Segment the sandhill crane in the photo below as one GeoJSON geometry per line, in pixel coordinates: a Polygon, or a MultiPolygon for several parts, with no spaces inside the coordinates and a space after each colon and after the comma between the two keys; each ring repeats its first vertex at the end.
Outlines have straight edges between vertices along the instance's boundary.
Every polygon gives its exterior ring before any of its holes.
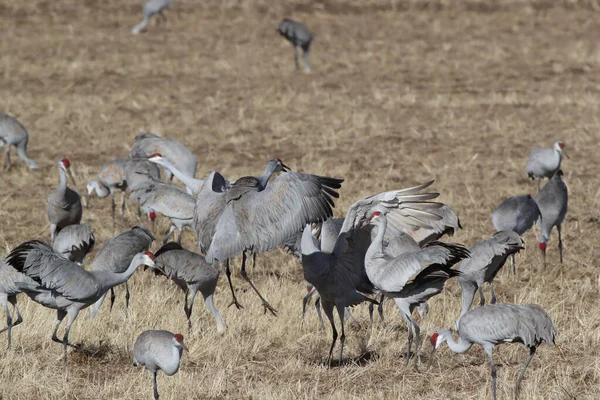
{"type": "Polygon", "coordinates": [[[45,307],[57,309],[57,320],[51,340],[63,344],[63,360],[66,365],[68,346],[77,347],[68,342],[68,337],[70,329],[79,312],[83,309],[95,303],[109,289],[126,281],[140,265],[154,266],[154,255],[150,252],[137,254],[132,260],[126,271],[119,273],[108,271],[86,271],[76,264],[53,252],[51,247],[47,244],[39,241],[29,241],[23,243],[13,250],[7,258],[7,263],[18,271],[23,273],[38,283],[37,288],[24,291],[31,299],[45,307]],[[57,334],[58,329],[65,316],[69,316],[63,339],[58,339],[57,334]]]}
{"type": "Polygon", "coordinates": [[[137,189],[131,191],[130,197],[134,197],[138,200],[141,210],[150,216],[160,213],[169,219],[171,224],[169,230],[163,240],[163,244],[167,243],[170,237],[177,228],[178,234],[177,242],[180,243],[183,229],[185,227],[193,228],[194,209],[196,203],[195,199],[184,191],[173,185],[157,181],[152,181],[137,189]]]}
{"type": "MultiPolygon", "coordinates": [[[[135,141],[130,152],[130,157],[135,158],[147,158],[156,153],[160,154],[167,159],[182,173],[194,178],[196,173],[197,161],[192,152],[184,145],[174,140],[158,136],[154,134],[146,132],[142,132],[135,137],[135,141]]],[[[165,170],[166,178],[167,181],[172,180],[173,175],[169,170],[165,170]]]]}
{"type": "MultiPolygon", "coordinates": [[[[516,232],[518,235],[522,235],[527,231],[541,218],[541,214],[537,204],[529,194],[510,197],[502,201],[493,211],[491,215],[493,224],[497,232],[509,230],[516,232]]],[[[513,275],[517,272],[514,252],[511,256],[513,275]]]]}
{"type": "Polygon", "coordinates": [[[564,143],[561,141],[556,141],[552,148],[537,148],[532,150],[528,158],[526,165],[526,171],[529,178],[538,181],[538,191],[540,188],[540,183],[542,178],[551,178],[560,167],[563,155],[564,156],[568,157],[564,150],[564,143]]]}
{"type": "MultiPolygon", "coordinates": [[[[461,262],[458,269],[461,273],[458,279],[461,286],[462,294],[462,309],[459,319],[468,312],[471,307],[476,290],[479,292],[480,300],[480,306],[485,305],[485,300],[482,288],[484,282],[489,283],[491,296],[490,303],[492,304],[496,303],[496,298],[494,290],[493,281],[495,277],[504,265],[508,257],[518,252],[524,248],[523,243],[520,237],[516,232],[509,230],[504,230],[495,233],[491,238],[481,240],[477,242],[469,249],[470,257],[461,262]]],[[[458,327],[458,320],[455,326],[458,327]]]]}
{"type": "MultiPolygon", "coordinates": [[[[340,188],[343,180],[308,174],[289,172],[280,175],[271,183],[267,185],[268,180],[274,172],[287,170],[287,166],[278,159],[269,161],[267,170],[259,177],[243,177],[234,182],[226,196],[226,206],[218,221],[206,259],[210,263],[217,261],[223,262],[237,254],[242,253],[241,275],[250,285],[261,300],[265,311],[269,310],[274,316],[277,312],[264,298],[256,288],[246,273],[246,252],[250,251],[254,254],[267,251],[279,245],[286,239],[299,230],[307,223],[320,222],[332,216],[333,198],[339,197],[336,189],[340,188]]],[[[238,302],[234,294],[234,303],[238,302]]]]}
{"type": "Polygon", "coordinates": [[[71,172],[69,159],[63,158],[58,160],[58,168],[60,181],[58,188],[49,195],[47,202],[47,215],[50,222],[50,226],[51,240],[53,241],[57,233],[63,228],[69,225],[80,223],[82,215],[82,209],[81,200],[79,194],[67,186],[67,173],[71,178],[75,186],[76,184],[71,172]]]}
{"type": "Polygon", "coordinates": [[[23,320],[21,315],[17,306],[17,295],[27,289],[32,290],[37,287],[37,283],[27,276],[17,271],[3,259],[0,259],[0,301],[2,304],[6,313],[7,327],[0,330],[0,333],[8,330],[8,348],[11,348],[11,339],[12,327],[19,325],[23,320]],[[9,310],[8,303],[12,305],[17,318],[14,322],[9,310]]]}
{"type": "Polygon", "coordinates": [[[407,366],[410,359],[414,330],[416,338],[415,349],[415,368],[418,368],[419,359],[420,327],[412,316],[414,308],[427,301],[432,297],[442,292],[445,283],[448,279],[459,275],[458,271],[450,269],[453,265],[469,256],[469,252],[462,245],[437,242],[430,242],[423,248],[416,251],[393,256],[388,254],[384,241],[384,237],[387,226],[387,208],[377,206],[373,209],[370,219],[370,223],[378,227],[377,235],[367,250],[364,263],[367,276],[375,288],[386,296],[392,298],[396,303],[404,318],[409,321],[408,328],[409,333],[406,360],[407,366]]]}
{"type": "Polygon", "coordinates": [[[525,305],[503,304],[498,303],[481,307],[470,311],[460,319],[458,330],[458,341],[455,342],[451,332],[447,330],[440,330],[432,335],[431,342],[433,349],[431,353],[429,365],[431,365],[435,351],[445,342],[453,353],[463,353],[469,350],[473,344],[480,344],[489,357],[491,367],[492,383],[492,398],[496,400],[496,368],[493,357],[493,350],[496,345],[504,343],[521,343],[531,351],[524,367],[517,380],[516,385],[515,397],[517,397],[523,377],[539,345],[544,341],[550,345],[554,345],[555,333],[553,324],[550,318],[543,308],[534,304],[525,305]]]}
{"type": "Polygon", "coordinates": [[[12,167],[10,156],[11,146],[16,146],[18,156],[29,165],[30,170],[39,168],[37,163],[28,157],[27,153],[28,133],[22,124],[15,118],[6,114],[0,114],[0,148],[5,145],[7,146],[5,166],[6,171],[12,167]]]}
{"type": "Polygon", "coordinates": [[[309,63],[309,51],[312,40],[312,34],[305,25],[287,18],[284,18],[279,24],[276,31],[290,42],[294,47],[294,57],[295,65],[297,70],[300,68],[298,60],[298,52],[303,51],[304,72],[308,74],[311,70],[309,63]]]}
{"type": "Polygon", "coordinates": [[[442,236],[447,235],[453,236],[458,229],[462,229],[461,223],[455,211],[449,206],[449,205],[444,204],[441,208],[429,211],[435,214],[441,216],[442,220],[434,220],[430,222],[431,229],[423,227],[409,233],[418,243],[421,246],[433,241],[439,240],[442,236]]]}
{"type": "Polygon", "coordinates": [[[546,267],[546,249],[552,228],[556,225],[558,233],[558,243],[561,265],[563,261],[563,256],[562,252],[563,248],[562,242],[561,227],[566,215],[568,208],[568,190],[561,178],[563,174],[562,170],[558,170],[554,176],[548,181],[540,191],[535,200],[541,213],[541,219],[538,223],[541,229],[539,241],[539,247],[543,255],[544,267],[546,267]]]}
{"type": "Polygon", "coordinates": [[[89,225],[84,223],[85,224],[78,224],[70,225],[62,229],[56,236],[52,246],[54,252],[63,255],[64,258],[77,263],[81,265],[87,254],[93,250],[95,243],[95,237],[89,225]]]}
{"type": "Polygon", "coordinates": [[[160,370],[170,377],[178,371],[183,350],[188,351],[184,343],[184,338],[182,334],[177,334],[164,330],[148,330],[141,333],[137,338],[134,345],[134,366],[144,366],[149,370],[152,375],[153,381],[153,394],[155,400],[159,399],[157,387],[157,372],[160,370]]]}
{"type": "Polygon", "coordinates": [[[144,29],[149,22],[151,17],[157,13],[165,22],[167,17],[163,14],[163,10],[170,4],[175,0],[147,0],[143,8],[143,19],[141,23],[135,26],[132,30],[132,34],[135,35],[139,34],[142,29],[144,29]]]}
{"type": "Polygon", "coordinates": [[[153,153],[148,159],[148,161],[153,163],[162,166],[165,171],[167,171],[181,181],[185,185],[187,190],[190,195],[196,196],[200,191],[202,187],[204,180],[196,179],[190,176],[183,173],[172,164],[169,160],[165,158],[159,153],[153,153]]]}
{"type": "MultiPolygon", "coordinates": [[[[142,226],[136,226],[123,232],[107,241],[98,252],[92,263],[90,271],[104,271],[112,273],[124,273],[127,269],[133,259],[137,254],[147,251],[155,239],[149,230],[142,226]]],[[[106,295],[106,290],[93,306],[90,315],[90,319],[94,317],[103,302],[106,295]]],[[[126,295],[126,310],[128,309],[130,296],[127,281],[125,281],[126,295]]],[[[115,299],[114,288],[110,287],[111,301],[110,309],[112,309],[115,299]]]]}
{"type": "Polygon", "coordinates": [[[219,274],[219,270],[215,267],[207,263],[202,255],[196,253],[182,248],[179,244],[172,242],[160,248],[155,254],[155,261],[156,267],[154,271],[165,276],[170,279],[185,292],[184,310],[188,321],[188,328],[191,330],[192,325],[190,320],[195,298],[198,291],[202,294],[206,307],[215,319],[217,326],[217,330],[220,334],[226,330],[226,324],[214,305],[213,296],[217,285],[219,274]]]}
{"type": "MultiPolygon", "coordinates": [[[[336,308],[341,322],[343,321],[345,308],[366,301],[377,304],[377,302],[363,295],[362,293],[372,294],[376,291],[365,271],[365,253],[371,243],[371,235],[369,231],[360,229],[369,220],[365,219],[371,208],[377,205],[392,209],[396,216],[396,225],[401,229],[411,230],[416,226],[428,226],[420,219],[429,219],[439,217],[426,211],[442,204],[425,202],[438,196],[438,193],[418,193],[433,183],[432,181],[425,184],[402,190],[386,192],[359,200],[349,208],[332,252],[326,253],[320,250],[312,234],[311,225],[306,225],[303,232],[301,247],[302,251],[302,265],[305,279],[316,288],[321,296],[321,303],[332,328],[333,340],[329,352],[328,363],[330,363],[337,336],[332,309],[336,308]]],[[[343,349],[345,338],[344,326],[342,322],[341,348],[339,360],[342,361],[343,349]]]]}

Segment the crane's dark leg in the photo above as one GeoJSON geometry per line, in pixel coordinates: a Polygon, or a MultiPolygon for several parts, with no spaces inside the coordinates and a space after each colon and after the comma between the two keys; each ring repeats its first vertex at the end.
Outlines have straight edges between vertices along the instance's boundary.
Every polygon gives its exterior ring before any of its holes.
{"type": "Polygon", "coordinates": [[[517,380],[516,385],[515,394],[515,398],[517,398],[519,394],[521,382],[530,363],[536,352],[536,347],[530,347],[530,354],[526,362],[524,367],[517,380]]]}
{"type": "Polygon", "coordinates": [[[512,269],[513,275],[516,275],[516,263],[515,254],[513,254],[511,255],[511,259],[512,269]]]}
{"type": "Polygon", "coordinates": [[[413,339],[413,327],[409,317],[406,313],[403,313],[404,318],[407,323],[408,333],[408,346],[406,356],[405,366],[408,366],[411,356],[411,351],[413,339]]]}
{"type": "Polygon", "coordinates": [[[2,298],[2,302],[4,306],[6,314],[7,327],[3,329],[0,333],[5,331],[6,329],[8,332],[8,344],[7,348],[11,348],[11,330],[13,325],[12,324],[12,319],[6,298],[2,298]]]}
{"type": "Polygon", "coordinates": [[[235,294],[231,279],[231,272],[229,262],[229,258],[226,262],[226,274],[231,292],[232,294],[232,302],[227,306],[230,307],[231,305],[235,305],[237,309],[240,309],[244,307],[238,302],[238,301],[235,294]]]}
{"type": "MultiPolygon", "coordinates": [[[[385,299],[385,295],[383,294],[381,294],[381,295],[378,306],[378,311],[381,321],[382,327],[386,329],[386,325],[383,312],[383,303],[385,299]]],[[[373,303],[370,303],[370,305],[373,305],[373,303]]]]}
{"type": "Polygon", "coordinates": [[[126,316],[128,315],[128,311],[130,302],[130,293],[128,285],[128,283],[126,280],[125,284],[126,294],[125,292],[126,308],[126,316]]]}
{"type": "Polygon", "coordinates": [[[173,233],[176,228],[175,225],[171,224],[171,225],[163,240],[162,244],[165,245],[167,244],[170,237],[173,233]]]}
{"type": "Polygon", "coordinates": [[[328,302],[322,301],[322,306],[325,313],[330,323],[332,330],[332,343],[329,352],[327,364],[331,366],[332,353],[338,336],[337,330],[336,330],[334,321],[333,312],[334,305],[332,302],[328,302]]]}
{"type": "Polygon", "coordinates": [[[341,333],[342,331],[340,338],[340,346],[339,365],[341,365],[343,360],[343,351],[345,340],[345,330],[344,326],[345,312],[345,307],[341,304],[337,304],[336,306],[341,323],[341,333]]]}
{"type": "MultiPolygon", "coordinates": [[[[302,303],[302,320],[301,324],[303,325],[306,311],[306,306],[308,303],[310,299],[314,294],[316,291],[317,290],[313,287],[303,298],[302,303]]],[[[320,313],[320,308],[318,311],[319,315],[320,313]]]]}
{"type": "Polygon", "coordinates": [[[115,214],[116,206],[114,196],[114,190],[111,190],[110,194],[111,196],[111,206],[112,214],[113,228],[115,225],[115,214]]]}
{"type": "Polygon", "coordinates": [[[191,316],[194,303],[197,292],[198,291],[194,290],[191,293],[189,301],[188,300],[188,291],[186,291],[186,299],[185,303],[186,315],[188,322],[188,330],[191,331],[192,327],[191,320],[191,316]]]}
{"type": "Polygon", "coordinates": [[[10,157],[11,144],[7,144],[7,148],[5,165],[5,169],[6,171],[10,170],[10,169],[12,165],[10,157]]]}
{"type": "Polygon", "coordinates": [[[111,288],[110,291],[111,295],[110,300],[111,301],[110,306],[110,310],[108,311],[112,311],[115,300],[115,295],[114,288],[111,288]]]}
{"type": "Polygon", "coordinates": [[[490,288],[490,293],[491,295],[490,304],[495,304],[496,302],[496,296],[495,294],[493,280],[489,282],[490,288]]]}
{"type": "Polygon", "coordinates": [[[557,225],[558,237],[558,244],[559,250],[560,260],[561,266],[563,263],[563,246],[562,242],[561,225],[557,225]]]}
{"type": "Polygon", "coordinates": [[[319,296],[315,301],[315,307],[319,320],[321,329],[324,329],[324,322],[322,317],[321,308],[321,297],[319,296]]]}
{"type": "Polygon", "coordinates": [[[485,304],[485,300],[482,287],[480,286],[479,285],[478,290],[480,298],[480,306],[484,306],[485,304]]]}
{"type": "Polygon", "coordinates": [[[277,316],[277,310],[272,307],[264,298],[257,289],[253,283],[248,276],[246,270],[246,254],[245,250],[242,254],[243,258],[242,259],[241,275],[250,285],[255,292],[259,297],[261,299],[264,310],[264,314],[269,310],[272,314],[272,315],[277,316]]]}
{"type": "Polygon", "coordinates": [[[16,296],[9,296],[8,301],[12,304],[15,311],[17,315],[17,320],[13,322],[13,327],[18,325],[23,322],[23,319],[18,308],[17,304],[17,300],[16,296]]]}
{"type": "Polygon", "coordinates": [[[484,347],[485,352],[488,354],[490,362],[491,367],[492,385],[492,399],[495,400],[497,399],[496,390],[496,381],[497,373],[496,368],[493,357],[493,346],[491,347],[484,347]]]}
{"type": "Polygon", "coordinates": [[[298,70],[300,69],[298,57],[298,52],[300,48],[296,46],[294,46],[294,59],[296,70],[298,70]]]}
{"type": "Polygon", "coordinates": [[[154,400],[158,400],[159,398],[159,396],[157,388],[157,373],[158,372],[154,371],[150,373],[152,373],[153,381],[153,392],[154,400]]]}
{"type": "Polygon", "coordinates": [[[123,226],[125,226],[125,221],[126,203],[126,190],[122,190],[122,195],[121,214],[121,221],[123,226]]]}
{"type": "Polygon", "coordinates": [[[415,354],[414,352],[415,358],[415,370],[418,371],[419,366],[419,362],[420,354],[419,356],[420,336],[420,327],[412,317],[413,316],[409,316],[410,321],[415,331],[415,354]]]}
{"type": "Polygon", "coordinates": [[[55,326],[55,328],[51,337],[52,341],[59,343],[63,342],[57,337],[57,333],[60,325],[64,319],[67,313],[63,310],[58,309],[57,312],[57,320],[55,326]]]}
{"type": "Polygon", "coordinates": [[[311,72],[311,70],[309,62],[309,48],[307,47],[305,48],[303,48],[303,57],[304,67],[304,71],[306,74],[310,74],[311,72]]]}

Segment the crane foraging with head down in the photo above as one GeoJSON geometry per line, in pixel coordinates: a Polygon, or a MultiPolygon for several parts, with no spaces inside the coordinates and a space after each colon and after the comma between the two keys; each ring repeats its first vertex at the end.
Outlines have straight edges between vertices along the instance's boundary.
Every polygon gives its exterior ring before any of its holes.
{"type": "Polygon", "coordinates": [[[27,131],[23,125],[15,118],[6,114],[0,114],[0,149],[5,145],[7,146],[5,165],[5,170],[9,170],[12,165],[10,157],[11,145],[16,147],[18,156],[27,163],[30,169],[38,169],[39,167],[37,163],[27,155],[27,148],[29,136],[27,131]]]}
{"type": "Polygon", "coordinates": [[[568,188],[562,180],[563,173],[562,170],[558,170],[555,174],[540,191],[536,197],[535,201],[539,208],[541,214],[541,218],[538,222],[540,229],[539,248],[543,255],[544,269],[546,266],[546,249],[552,228],[556,226],[558,233],[558,245],[561,265],[563,260],[562,225],[568,209],[568,188]]]}
{"type": "Polygon", "coordinates": [[[72,325],[81,310],[93,304],[111,288],[125,282],[135,271],[140,265],[154,266],[154,255],[150,253],[139,253],[134,257],[126,270],[120,273],[109,271],[89,271],[53,252],[48,244],[35,240],[22,243],[11,252],[7,258],[7,263],[16,270],[26,275],[38,284],[35,288],[28,287],[23,290],[31,299],[45,307],[57,310],[57,321],[52,336],[52,340],[63,344],[63,362],[67,362],[67,346],[77,347],[68,341],[69,332],[72,325]],[[69,317],[62,341],[58,339],[57,334],[58,328],[65,317],[69,317]]]}
{"type": "Polygon", "coordinates": [[[47,214],[50,224],[51,241],[53,241],[57,233],[63,228],[69,225],[80,223],[82,216],[82,210],[81,199],[78,193],[71,189],[67,185],[67,173],[71,178],[75,186],[76,184],[70,169],[70,162],[67,158],[58,159],[59,185],[49,196],[47,202],[47,214]]]}
{"type": "Polygon", "coordinates": [[[312,34],[304,24],[287,18],[285,18],[278,24],[277,32],[291,43],[294,48],[294,57],[295,65],[297,70],[300,68],[298,58],[298,52],[302,50],[303,56],[304,68],[304,72],[308,74],[311,70],[309,62],[309,52],[312,39],[312,34]]]}
{"type": "Polygon", "coordinates": [[[481,307],[468,312],[460,319],[458,327],[458,341],[454,341],[452,334],[449,330],[441,330],[433,334],[431,338],[431,343],[433,347],[430,357],[429,365],[431,365],[435,351],[445,342],[453,353],[463,353],[469,350],[473,344],[480,344],[489,357],[491,367],[492,383],[492,399],[496,400],[496,368],[493,357],[493,350],[495,346],[504,343],[520,343],[529,349],[530,353],[525,365],[516,382],[515,397],[518,396],[521,381],[539,345],[544,341],[550,345],[554,345],[555,335],[555,330],[551,319],[543,308],[535,304],[524,305],[506,304],[498,303],[481,307]]]}
{"type": "Polygon", "coordinates": [[[184,343],[184,337],[180,334],[174,334],[165,330],[148,330],[141,333],[135,341],[133,350],[134,356],[134,367],[140,366],[145,366],[152,375],[153,383],[153,395],[155,400],[159,399],[157,384],[157,371],[162,371],[168,376],[174,375],[179,369],[181,358],[184,350],[189,351],[184,343]]]}
{"type": "Polygon", "coordinates": [[[165,22],[167,17],[163,14],[163,10],[170,4],[175,0],[147,0],[142,10],[143,18],[142,22],[134,27],[131,34],[136,35],[140,33],[142,29],[144,29],[149,22],[151,17],[154,15],[159,15],[165,22]]]}

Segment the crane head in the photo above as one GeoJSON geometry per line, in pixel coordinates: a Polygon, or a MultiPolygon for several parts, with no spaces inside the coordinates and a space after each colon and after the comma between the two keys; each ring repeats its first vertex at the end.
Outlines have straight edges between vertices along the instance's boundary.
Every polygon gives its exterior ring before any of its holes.
{"type": "Polygon", "coordinates": [[[150,160],[154,158],[163,158],[162,154],[160,153],[153,153],[152,155],[147,158],[150,160]]]}
{"type": "Polygon", "coordinates": [[[187,351],[189,352],[188,348],[185,346],[184,342],[184,338],[182,334],[177,333],[173,336],[175,343],[175,344],[177,347],[181,347],[187,351]]]}
{"type": "Polygon", "coordinates": [[[155,211],[149,211],[148,214],[148,218],[152,221],[154,221],[156,219],[156,215],[155,211]]]}
{"type": "Polygon", "coordinates": [[[61,160],[60,158],[60,162],[64,167],[65,169],[69,169],[70,167],[70,161],[66,158],[62,158],[61,160]]]}
{"type": "Polygon", "coordinates": [[[277,170],[287,172],[292,170],[286,165],[283,162],[280,158],[275,158],[275,160],[277,164],[277,170]]]}
{"type": "Polygon", "coordinates": [[[144,253],[147,257],[148,257],[153,261],[155,260],[155,256],[152,252],[148,251],[144,253]]]}
{"type": "Polygon", "coordinates": [[[545,252],[547,247],[547,243],[545,242],[539,242],[539,249],[543,252],[545,252]]]}
{"type": "Polygon", "coordinates": [[[430,341],[433,347],[435,348],[437,343],[437,339],[439,335],[437,332],[431,336],[430,341]]]}

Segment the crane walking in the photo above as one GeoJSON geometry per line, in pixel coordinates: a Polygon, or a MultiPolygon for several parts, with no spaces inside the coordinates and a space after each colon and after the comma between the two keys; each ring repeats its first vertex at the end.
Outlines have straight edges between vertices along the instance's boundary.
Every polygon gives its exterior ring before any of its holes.
{"type": "Polygon", "coordinates": [[[67,186],[67,173],[75,186],[76,184],[70,169],[70,162],[67,158],[58,159],[59,181],[59,187],[49,195],[47,202],[47,214],[50,224],[51,241],[54,241],[56,234],[63,228],[69,225],[80,223],[82,216],[82,210],[81,199],[78,193],[67,186]]]}
{"type": "Polygon", "coordinates": [[[78,347],[68,341],[69,331],[80,311],[95,303],[106,291],[115,286],[124,283],[135,271],[140,265],[154,266],[154,255],[148,252],[137,254],[124,272],[120,273],[109,271],[89,271],[53,252],[48,244],[35,240],[22,243],[11,252],[7,258],[7,263],[15,269],[31,278],[37,283],[37,288],[23,290],[31,299],[45,307],[57,310],[57,320],[52,336],[52,340],[63,344],[63,362],[67,362],[67,346],[78,347]],[[68,316],[66,329],[62,340],[57,337],[57,332],[61,323],[68,316]]]}
{"type": "Polygon", "coordinates": [[[185,292],[184,311],[188,321],[188,327],[191,331],[192,326],[190,318],[191,318],[192,310],[197,292],[201,293],[204,299],[205,305],[208,310],[214,317],[217,325],[217,331],[222,334],[226,329],[226,325],[221,315],[216,309],[214,304],[213,297],[218,282],[219,270],[212,265],[207,263],[202,255],[182,248],[178,243],[171,242],[160,248],[155,254],[155,262],[156,268],[153,270],[158,274],[162,274],[171,280],[185,292]]]}
{"type": "Polygon", "coordinates": [[[175,0],[147,0],[143,8],[143,19],[141,23],[135,26],[132,30],[132,34],[135,35],[139,34],[142,29],[144,29],[149,22],[151,17],[157,13],[165,22],[167,17],[163,14],[163,10],[170,4],[175,0]]]}
{"type": "Polygon", "coordinates": [[[17,153],[20,158],[27,163],[30,169],[38,169],[39,167],[37,163],[27,155],[27,148],[29,136],[27,131],[23,125],[15,118],[6,114],[0,114],[0,149],[5,145],[7,146],[5,165],[5,170],[9,170],[12,165],[10,157],[11,146],[13,146],[17,149],[17,153]]]}
{"type": "Polygon", "coordinates": [[[546,249],[552,228],[556,226],[558,233],[558,245],[561,265],[563,260],[562,225],[568,209],[568,192],[567,187],[562,180],[563,172],[559,169],[554,175],[539,192],[535,200],[541,213],[541,219],[538,223],[540,228],[539,248],[543,255],[544,269],[546,266],[546,249]]]}
{"type": "Polygon", "coordinates": [[[532,150],[526,163],[526,171],[529,178],[538,182],[538,192],[540,189],[541,179],[546,178],[551,178],[560,168],[563,156],[568,157],[564,150],[565,144],[561,141],[556,141],[552,148],[537,148],[532,150]]]}
{"type": "Polygon", "coordinates": [[[134,367],[140,366],[144,366],[149,370],[152,375],[153,383],[153,392],[154,400],[159,399],[157,384],[157,371],[162,371],[168,376],[174,375],[179,369],[181,358],[184,350],[189,351],[185,345],[183,335],[177,334],[164,330],[148,330],[141,333],[136,339],[133,350],[134,354],[134,367]]]}
{"type": "Polygon", "coordinates": [[[306,74],[312,73],[309,62],[309,52],[312,39],[312,34],[304,24],[287,18],[285,18],[278,24],[277,32],[291,43],[294,47],[294,58],[296,69],[300,69],[298,58],[298,54],[301,50],[303,54],[304,70],[306,74]]]}
{"type": "Polygon", "coordinates": [[[506,304],[498,303],[481,307],[468,312],[460,320],[458,328],[458,341],[454,341],[452,334],[449,330],[441,330],[431,335],[431,343],[433,347],[430,357],[429,366],[432,363],[435,351],[445,342],[453,353],[463,353],[469,350],[473,344],[480,344],[489,357],[491,367],[492,385],[492,399],[496,400],[496,380],[497,374],[493,356],[493,350],[495,346],[504,343],[520,343],[529,349],[529,356],[516,382],[515,397],[518,396],[521,382],[528,367],[539,345],[544,341],[549,345],[553,345],[555,338],[555,330],[551,319],[543,308],[535,304],[524,305],[506,304]]]}

